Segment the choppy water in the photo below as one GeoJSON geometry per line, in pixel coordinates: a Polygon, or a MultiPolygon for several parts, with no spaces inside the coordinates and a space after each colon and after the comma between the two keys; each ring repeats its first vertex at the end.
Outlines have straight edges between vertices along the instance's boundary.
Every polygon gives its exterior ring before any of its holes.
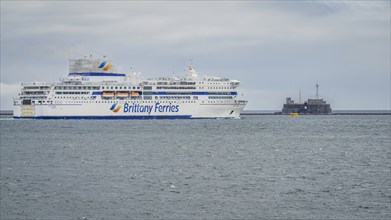
{"type": "Polygon", "coordinates": [[[157,218],[174,219],[241,219],[245,218],[312,219],[391,219],[391,116],[302,116],[295,118],[287,116],[247,116],[240,120],[117,120],[0,120],[1,132],[0,219],[153,219],[157,218]]]}

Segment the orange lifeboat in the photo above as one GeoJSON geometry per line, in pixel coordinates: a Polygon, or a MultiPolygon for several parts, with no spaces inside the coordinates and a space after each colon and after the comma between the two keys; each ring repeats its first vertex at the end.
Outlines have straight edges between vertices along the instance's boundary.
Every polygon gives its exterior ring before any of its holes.
{"type": "Polygon", "coordinates": [[[102,93],[102,97],[112,97],[116,94],[113,92],[109,91],[105,91],[102,93]]]}
{"type": "Polygon", "coordinates": [[[129,95],[130,94],[126,91],[119,91],[116,93],[117,97],[128,97],[129,95]]]}

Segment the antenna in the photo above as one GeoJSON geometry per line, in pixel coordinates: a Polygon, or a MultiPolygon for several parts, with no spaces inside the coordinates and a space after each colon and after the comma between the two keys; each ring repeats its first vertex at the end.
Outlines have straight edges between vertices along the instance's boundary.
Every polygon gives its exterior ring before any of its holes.
{"type": "Polygon", "coordinates": [[[319,99],[319,85],[317,81],[316,88],[316,99],[319,99]]]}
{"type": "Polygon", "coordinates": [[[299,104],[301,104],[301,88],[299,91],[299,104]]]}

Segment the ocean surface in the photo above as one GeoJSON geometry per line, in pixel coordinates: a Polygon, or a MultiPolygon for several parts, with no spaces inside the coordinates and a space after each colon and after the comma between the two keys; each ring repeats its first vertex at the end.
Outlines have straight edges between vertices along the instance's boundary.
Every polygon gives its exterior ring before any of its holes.
{"type": "Polygon", "coordinates": [[[0,122],[0,166],[0,219],[304,219],[391,219],[391,115],[337,115],[292,117],[280,115],[263,115],[259,116],[246,116],[238,120],[22,120],[2,118],[0,122]]]}

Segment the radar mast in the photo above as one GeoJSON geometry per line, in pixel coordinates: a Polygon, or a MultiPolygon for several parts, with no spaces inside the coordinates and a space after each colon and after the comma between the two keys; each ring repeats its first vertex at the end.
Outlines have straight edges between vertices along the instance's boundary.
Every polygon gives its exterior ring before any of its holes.
{"type": "Polygon", "coordinates": [[[316,86],[316,97],[315,95],[316,99],[319,99],[319,85],[317,81],[316,86]]]}
{"type": "Polygon", "coordinates": [[[197,77],[198,76],[197,71],[193,68],[192,64],[192,60],[190,60],[190,63],[188,67],[188,71],[190,76],[193,77],[197,77]]]}

